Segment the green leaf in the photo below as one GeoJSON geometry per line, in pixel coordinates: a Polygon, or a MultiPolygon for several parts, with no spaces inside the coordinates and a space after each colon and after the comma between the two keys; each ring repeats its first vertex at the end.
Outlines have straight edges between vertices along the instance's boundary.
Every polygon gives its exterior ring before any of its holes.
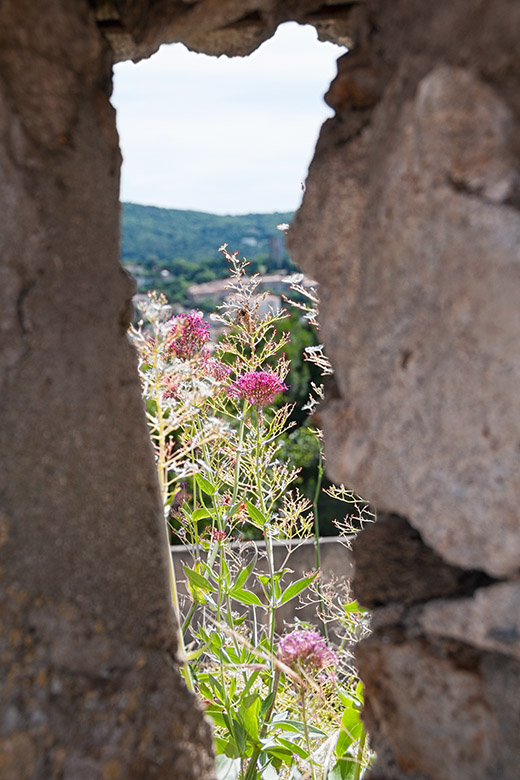
{"type": "Polygon", "coordinates": [[[226,741],[224,738],[217,736],[219,735],[214,735],[214,741],[215,751],[218,755],[224,753],[225,749],[226,741]]]}
{"type": "Polygon", "coordinates": [[[205,714],[211,718],[217,727],[225,729],[226,727],[226,723],[221,710],[210,705],[205,709],[205,714]]]}
{"type": "Polygon", "coordinates": [[[293,751],[279,745],[270,745],[263,747],[264,752],[286,761],[290,761],[293,755],[293,751]]]}
{"type": "Polygon", "coordinates": [[[361,720],[359,711],[354,708],[346,708],[343,713],[341,721],[341,727],[350,733],[354,739],[358,739],[363,729],[363,724],[361,720]]]}
{"type": "Polygon", "coordinates": [[[343,730],[341,730],[338,736],[335,748],[335,755],[338,757],[343,757],[348,749],[352,745],[353,741],[347,732],[343,730]]]}
{"type": "Polygon", "coordinates": [[[351,708],[355,702],[355,700],[348,690],[340,686],[339,685],[336,690],[339,698],[344,707],[351,708]]]}
{"type": "Polygon", "coordinates": [[[231,758],[226,755],[221,754],[216,756],[215,762],[216,774],[217,780],[237,780],[241,767],[241,762],[240,758],[231,758]]]}
{"type": "Polygon", "coordinates": [[[212,497],[216,491],[216,489],[209,481],[209,480],[204,477],[200,474],[196,474],[195,478],[198,485],[203,492],[212,497]]]}
{"type": "Polygon", "coordinates": [[[245,728],[239,720],[233,719],[232,723],[233,725],[233,731],[236,743],[238,749],[238,753],[241,757],[246,752],[247,739],[247,733],[245,728]]]}
{"type": "Polygon", "coordinates": [[[201,520],[206,518],[211,517],[210,511],[205,508],[199,508],[193,512],[191,517],[194,522],[197,522],[201,520]]]}
{"type": "Polygon", "coordinates": [[[281,598],[280,604],[282,605],[286,603],[298,595],[317,577],[316,573],[310,576],[302,578],[290,584],[285,590],[281,598]]]}
{"type": "Polygon", "coordinates": [[[236,579],[233,588],[241,588],[244,584],[254,568],[258,557],[256,551],[255,552],[253,558],[247,566],[241,570],[236,579]]]}
{"type": "Polygon", "coordinates": [[[354,761],[342,758],[340,758],[327,776],[327,780],[355,780],[358,766],[354,761]]]}
{"type": "Polygon", "coordinates": [[[247,512],[252,523],[261,529],[266,525],[267,519],[260,510],[256,508],[253,504],[246,500],[245,502],[246,504],[247,512]]]}
{"type": "Polygon", "coordinates": [[[220,682],[212,675],[208,674],[208,681],[212,689],[214,695],[216,695],[221,701],[225,700],[224,690],[220,682]]]}
{"type": "MultiPolygon", "coordinates": [[[[282,720],[273,721],[272,726],[287,731],[303,734],[305,733],[303,722],[286,719],[282,720]]],[[[319,737],[321,738],[329,736],[324,731],[308,723],[308,732],[311,737],[319,737]]]]}
{"type": "Polygon", "coordinates": [[[259,670],[256,670],[249,676],[245,685],[242,694],[243,696],[247,695],[249,691],[252,686],[256,681],[259,675],[259,670]]]}
{"type": "Polygon", "coordinates": [[[308,758],[309,754],[308,750],[302,746],[278,736],[276,738],[276,743],[292,751],[293,754],[296,754],[305,759],[308,758]]]}
{"type": "Polygon", "coordinates": [[[344,604],[344,614],[357,613],[365,613],[366,610],[359,605],[356,601],[352,601],[344,604]]]}
{"type": "Polygon", "coordinates": [[[196,588],[210,592],[215,592],[215,587],[202,575],[194,569],[190,569],[186,566],[183,566],[184,570],[186,574],[191,585],[192,585],[196,588]]]}
{"type": "Polygon", "coordinates": [[[359,680],[356,687],[355,691],[355,695],[362,706],[364,703],[364,686],[361,680],[359,680]]]}
{"type": "Polygon", "coordinates": [[[241,603],[247,605],[251,605],[264,606],[259,598],[255,593],[239,588],[233,588],[229,594],[232,598],[241,603]]]}
{"type": "Polygon", "coordinates": [[[264,718],[270,707],[274,699],[276,694],[273,690],[264,700],[262,703],[261,712],[261,717],[264,718]]]}
{"type": "Polygon", "coordinates": [[[254,693],[243,698],[239,708],[239,714],[241,717],[242,722],[248,734],[255,743],[259,740],[259,722],[260,704],[261,706],[260,698],[258,693],[254,693]]]}

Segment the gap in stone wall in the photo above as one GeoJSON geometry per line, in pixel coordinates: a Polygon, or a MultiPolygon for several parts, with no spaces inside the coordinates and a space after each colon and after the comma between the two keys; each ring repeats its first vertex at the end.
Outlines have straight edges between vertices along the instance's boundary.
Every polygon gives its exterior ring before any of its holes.
{"type": "Polygon", "coordinates": [[[213,57],[189,51],[183,44],[164,45],[157,54],[137,64],[128,61],[115,66],[115,87],[112,101],[118,112],[118,126],[123,156],[122,181],[122,201],[223,214],[264,213],[294,211],[300,203],[305,178],[322,122],[334,113],[322,99],[336,72],[336,59],[345,51],[344,47],[318,41],[314,27],[288,23],[280,26],[274,36],[246,58],[213,57]]]}

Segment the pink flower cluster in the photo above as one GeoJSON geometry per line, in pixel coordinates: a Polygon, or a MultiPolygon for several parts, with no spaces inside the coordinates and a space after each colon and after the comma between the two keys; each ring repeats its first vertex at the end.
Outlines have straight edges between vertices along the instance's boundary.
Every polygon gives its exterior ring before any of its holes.
{"type": "Polygon", "coordinates": [[[190,359],[196,356],[202,349],[204,345],[209,339],[209,325],[202,319],[202,315],[198,312],[194,311],[187,314],[183,313],[173,317],[171,321],[172,329],[172,337],[170,345],[170,350],[176,356],[182,359],[190,359]]]}
{"type": "Polygon", "coordinates": [[[281,639],[278,644],[278,657],[286,665],[294,669],[298,667],[307,672],[320,670],[325,667],[337,665],[338,661],[336,653],[329,648],[324,638],[316,632],[311,630],[295,630],[281,639]]]}
{"type": "Polygon", "coordinates": [[[179,377],[172,375],[167,375],[163,377],[162,385],[163,389],[163,397],[166,399],[177,399],[181,382],[179,377]]]}
{"type": "Polygon", "coordinates": [[[225,382],[229,377],[232,371],[230,367],[218,360],[209,356],[208,352],[204,352],[201,357],[205,371],[212,377],[219,382],[225,382]]]}
{"type": "Polygon", "coordinates": [[[225,531],[213,528],[211,534],[212,538],[214,541],[221,542],[225,540],[227,535],[225,531]]]}
{"type": "Polygon", "coordinates": [[[286,386],[275,373],[264,371],[256,371],[254,372],[248,372],[239,377],[230,387],[228,392],[230,396],[247,401],[254,406],[261,408],[272,403],[278,393],[288,389],[286,386]]]}

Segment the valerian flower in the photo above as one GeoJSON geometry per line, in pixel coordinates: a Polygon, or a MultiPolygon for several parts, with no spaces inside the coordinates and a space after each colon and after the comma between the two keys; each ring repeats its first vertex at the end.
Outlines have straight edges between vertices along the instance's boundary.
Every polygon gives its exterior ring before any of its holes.
{"type": "Polygon", "coordinates": [[[179,394],[179,389],[181,384],[181,380],[178,376],[172,375],[165,375],[162,382],[163,398],[167,400],[170,399],[177,399],[179,394]]]}
{"type": "Polygon", "coordinates": [[[297,671],[299,670],[308,673],[317,672],[326,667],[337,665],[338,661],[336,653],[329,648],[324,638],[318,633],[312,630],[295,630],[281,639],[278,644],[278,657],[285,665],[297,671]]]}
{"type": "Polygon", "coordinates": [[[219,360],[214,358],[206,351],[201,354],[202,366],[206,374],[210,376],[218,382],[222,383],[227,381],[232,372],[232,368],[219,360]]]}
{"type": "Polygon", "coordinates": [[[171,332],[172,334],[169,346],[170,351],[177,357],[186,360],[193,358],[200,352],[205,344],[209,339],[209,325],[204,321],[200,312],[194,311],[193,312],[180,314],[172,318],[171,323],[171,332]]]}
{"type": "Polygon", "coordinates": [[[275,373],[267,371],[255,371],[248,372],[239,377],[229,388],[228,393],[231,397],[243,400],[247,400],[250,404],[260,408],[273,403],[276,395],[288,388],[275,373]]]}

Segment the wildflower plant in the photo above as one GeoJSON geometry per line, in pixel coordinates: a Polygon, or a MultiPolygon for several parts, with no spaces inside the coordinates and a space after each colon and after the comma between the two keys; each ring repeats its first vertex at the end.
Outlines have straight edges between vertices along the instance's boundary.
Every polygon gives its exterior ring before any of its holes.
{"type": "MultiPolygon", "coordinates": [[[[174,571],[171,578],[172,598],[182,628],[181,652],[185,660],[183,672],[187,685],[200,695],[214,724],[218,776],[230,780],[282,780],[295,777],[317,780],[358,780],[371,762],[360,713],[363,689],[352,666],[346,633],[335,652],[326,635],[331,612],[346,609],[320,585],[318,544],[315,570],[295,581],[289,559],[301,540],[317,535],[317,496],[312,503],[295,486],[299,470],[280,457],[282,439],[291,426],[291,405],[278,403],[286,391],[289,366],[283,351],[291,336],[275,327],[287,313],[265,308],[265,296],[258,291],[259,277],[246,275],[247,262],[223,245],[220,249],[230,269],[229,297],[207,323],[198,311],[173,315],[164,298],[152,292],[141,309],[144,318],[130,333],[138,352],[140,373],[166,519],[173,534],[191,550],[191,559],[183,568],[186,594],[181,605],[174,571]],[[280,636],[279,608],[303,596],[316,601],[322,634],[313,625],[301,624],[280,636]],[[274,543],[289,542],[282,566],[275,565],[274,543]],[[251,528],[262,537],[263,544],[245,541],[251,528]],[[219,328],[220,340],[209,335],[219,328]]],[[[313,351],[315,359],[328,371],[322,348],[313,351]]],[[[309,319],[315,319],[317,299],[313,299],[309,319]]]]}

